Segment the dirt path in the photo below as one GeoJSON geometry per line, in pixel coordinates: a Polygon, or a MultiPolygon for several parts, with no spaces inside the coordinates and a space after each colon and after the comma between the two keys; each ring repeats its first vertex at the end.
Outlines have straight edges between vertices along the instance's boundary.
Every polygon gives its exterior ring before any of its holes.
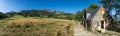
{"type": "Polygon", "coordinates": [[[85,31],[83,27],[80,27],[80,25],[75,25],[74,28],[74,34],[72,35],[77,36],[100,36],[102,35],[98,35],[88,31],[85,31]]]}
{"type": "Polygon", "coordinates": [[[84,29],[85,28],[81,25],[80,24],[80,23],[73,21],[73,24],[75,24],[74,27],[73,32],[74,30],[74,32],[73,36],[120,36],[120,33],[115,32],[111,31],[108,31],[107,29],[106,33],[96,33],[90,32],[84,29]]]}

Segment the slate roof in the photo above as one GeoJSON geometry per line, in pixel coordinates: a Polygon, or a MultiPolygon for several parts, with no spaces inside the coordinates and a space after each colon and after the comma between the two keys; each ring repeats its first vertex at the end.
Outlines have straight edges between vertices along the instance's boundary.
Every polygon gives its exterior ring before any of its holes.
{"type": "Polygon", "coordinates": [[[98,13],[98,10],[102,7],[99,7],[93,10],[91,10],[85,9],[86,14],[87,13],[90,13],[92,15],[88,16],[89,17],[85,19],[87,20],[91,20],[94,16],[96,13],[97,11],[98,13]]]}
{"type": "MultiPolygon", "coordinates": [[[[91,10],[85,9],[85,11],[84,9],[85,13],[90,13],[92,15],[88,16],[88,18],[84,19],[81,20],[91,20],[95,15],[102,6],[101,6],[93,10],[91,10]]],[[[113,17],[109,14],[107,13],[109,12],[106,12],[111,19],[113,19],[113,17]]],[[[87,16],[87,15],[86,14],[86,16],[87,16]]]]}

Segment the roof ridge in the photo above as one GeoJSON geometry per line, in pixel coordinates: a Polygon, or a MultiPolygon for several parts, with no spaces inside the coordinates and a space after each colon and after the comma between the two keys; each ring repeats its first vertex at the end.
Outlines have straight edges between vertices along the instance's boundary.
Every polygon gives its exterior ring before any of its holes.
{"type": "Polygon", "coordinates": [[[95,9],[91,10],[85,9],[85,11],[92,11],[99,10],[99,8],[103,7],[101,6],[100,6],[95,9]]]}

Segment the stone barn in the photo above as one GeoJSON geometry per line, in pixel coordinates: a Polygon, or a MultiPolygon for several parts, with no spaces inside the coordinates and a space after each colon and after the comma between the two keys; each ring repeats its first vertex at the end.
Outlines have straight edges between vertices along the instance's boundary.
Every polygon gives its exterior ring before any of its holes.
{"type": "Polygon", "coordinates": [[[88,28],[93,31],[95,30],[100,31],[104,29],[104,30],[108,27],[108,23],[109,25],[112,21],[113,20],[111,16],[106,12],[105,13],[105,8],[103,7],[99,7],[93,10],[89,10],[85,9],[85,13],[83,17],[83,20],[81,21],[83,21],[86,28],[88,28]]]}

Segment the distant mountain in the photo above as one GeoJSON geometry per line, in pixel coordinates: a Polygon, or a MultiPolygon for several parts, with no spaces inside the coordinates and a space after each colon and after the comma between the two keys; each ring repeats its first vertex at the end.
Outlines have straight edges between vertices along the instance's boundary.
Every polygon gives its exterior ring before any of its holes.
{"type": "Polygon", "coordinates": [[[23,10],[19,12],[10,12],[6,14],[17,15],[15,14],[20,15],[21,15],[25,17],[36,17],[49,18],[54,18],[67,19],[73,19],[73,15],[75,14],[69,13],[65,13],[61,11],[52,10],[48,10],[44,9],[45,10],[23,10]]]}

